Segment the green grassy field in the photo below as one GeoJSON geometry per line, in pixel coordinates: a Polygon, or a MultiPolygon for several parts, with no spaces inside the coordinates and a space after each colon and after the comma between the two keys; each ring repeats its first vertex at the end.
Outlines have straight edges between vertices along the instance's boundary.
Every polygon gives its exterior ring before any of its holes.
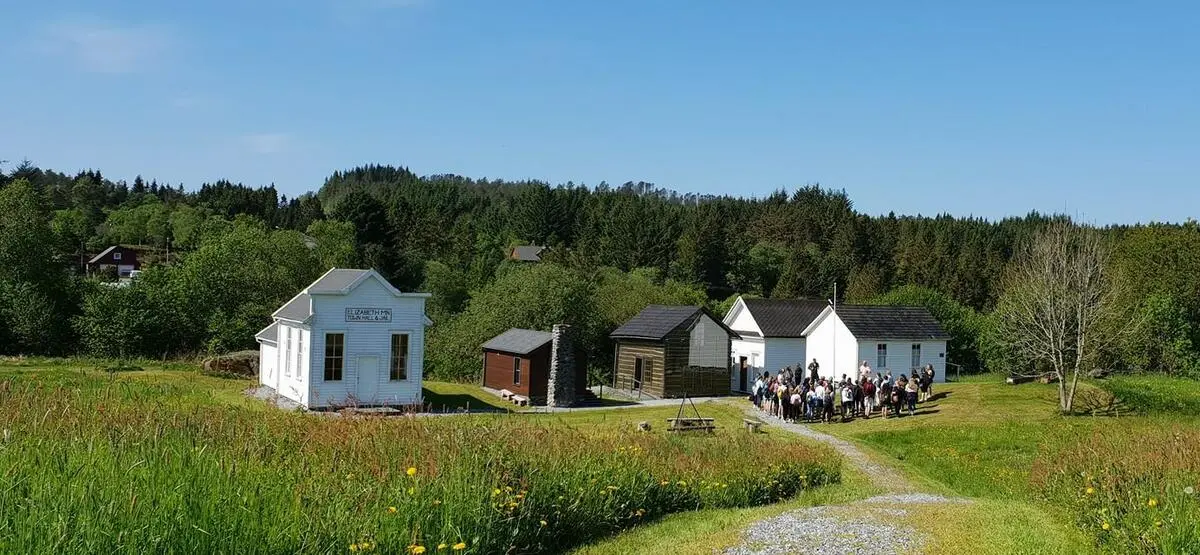
{"type": "MultiPolygon", "coordinates": [[[[662,429],[674,406],[555,414],[495,414],[443,417],[354,418],[280,411],[241,394],[252,382],[203,376],[187,367],[141,364],[143,371],[108,373],[89,363],[16,361],[0,365],[0,551],[38,553],[228,552],[325,553],[355,551],[402,552],[555,552],[686,511],[735,510],[775,503],[840,481],[840,459],[830,451],[775,434],[749,434],[741,430],[741,410],[730,405],[701,404],[704,414],[715,418],[718,429],[713,435],[673,436],[662,429]],[[642,419],[655,425],[650,434],[634,431],[642,419]]],[[[469,389],[430,383],[442,395],[476,397],[469,389]]]]}
{"type": "Polygon", "coordinates": [[[1057,415],[1054,385],[1028,384],[1013,386],[981,380],[936,387],[937,398],[920,406],[915,417],[863,420],[814,426],[822,431],[857,441],[946,492],[995,501],[1018,501],[1082,532],[1088,544],[1077,549],[1099,548],[1113,553],[1138,552],[1191,553],[1200,551],[1200,497],[1187,491],[1200,491],[1200,412],[1179,409],[1193,401],[1199,388],[1194,382],[1146,377],[1117,379],[1081,386],[1088,390],[1101,386],[1115,393],[1133,413],[1121,417],[1063,416],[1057,415]]]}

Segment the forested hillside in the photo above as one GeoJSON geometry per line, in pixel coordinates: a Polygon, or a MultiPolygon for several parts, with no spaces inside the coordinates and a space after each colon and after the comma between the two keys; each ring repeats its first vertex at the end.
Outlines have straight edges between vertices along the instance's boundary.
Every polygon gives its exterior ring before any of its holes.
{"type": "MultiPolygon", "coordinates": [[[[771,297],[832,298],[835,286],[842,301],[927,305],[956,333],[949,357],[967,370],[1002,369],[1008,361],[989,341],[989,314],[998,301],[1007,264],[1018,248],[1054,217],[1034,213],[997,221],[949,216],[858,214],[846,193],[809,186],[756,199],[686,195],[642,183],[593,186],[473,179],[452,175],[419,176],[404,168],[369,166],[332,174],[316,192],[288,199],[272,187],[253,187],[221,181],[191,189],[151,181],[113,182],[96,170],[68,175],[23,164],[0,175],[0,349],[9,354],[94,354],[108,356],[173,356],[252,347],[254,332],[268,323],[270,312],[330,266],[376,267],[400,289],[432,291],[429,372],[446,377],[471,378],[477,370],[478,343],[510,326],[545,327],[562,320],[583,328],[594,368],[603,371],[612,352],[605,334],[649,302],[708,302],[720,310],[738,293],[771,297]],[[82,276],[82,262],[111,244],[143,245],[154,263],[128,288],[107,287],[82,276]],[[519,243],[550,246],[541,264],[505,261],[506,249],[519,243]]],[[[1106,363],[1125,369],[1200,374],[1200,229],[1189,223],[1124,226],[1102,230],[1113,252],[1112,264],[1128,279],[1123,308],[1139,326],[1106,352],[1106,363]]]]}

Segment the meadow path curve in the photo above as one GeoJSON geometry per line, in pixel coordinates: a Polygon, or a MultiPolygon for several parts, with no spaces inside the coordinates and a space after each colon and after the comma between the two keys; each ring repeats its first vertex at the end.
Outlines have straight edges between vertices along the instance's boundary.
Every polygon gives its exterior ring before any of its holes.
{"type": "Polygon", "coordinates": [[[923,504],[970,503],[967,499],[946,497],[921,491],[898,469],[876,461],[852,443],[800,424],[785,422],[780,419],[764,415],[752,406],[747,406],[747,414],[777,428],[829,445],[844,457],[848,463],[865,473],[871,483],[882,490],[883,494],[845,504],[819,506],[787,511],[779,515],[751,523],[743,533],[740,544],[725,550],[725,555],[776,555],[802,553],[815,553],[839,555],[878,553],[882,551],[897,553],[920,553],[926,540],[921,533],[903,522],[909,506],[923,504]]]}

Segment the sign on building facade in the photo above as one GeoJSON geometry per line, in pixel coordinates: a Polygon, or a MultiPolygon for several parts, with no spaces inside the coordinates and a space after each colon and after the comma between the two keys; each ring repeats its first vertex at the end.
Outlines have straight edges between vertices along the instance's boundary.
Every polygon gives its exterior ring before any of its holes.
{"type": "Polygon", "coordinates": [[[345,308],[345,322],[392,322],[392,310],[385,308],[345,308]]]}

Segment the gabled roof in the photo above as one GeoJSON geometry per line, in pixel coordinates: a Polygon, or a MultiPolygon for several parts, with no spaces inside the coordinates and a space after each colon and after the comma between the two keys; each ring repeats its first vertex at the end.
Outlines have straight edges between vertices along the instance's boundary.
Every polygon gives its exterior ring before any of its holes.
{"type": "MultiPolygon", "coordinates": [[[[837,316],[857,339],[911,341],[934,340],[951,340],[950,336],[926,308],[917,306],[891,306],[845,305],[837,308],[837,316]]],[[[806,330],[807,335],[833,310],[828,307],[806,330]]]]}
{"type": "Polygon", "coordinates": [[[277,344],[278,338],[278,321],[272,323],[255,335],[255,339],[260,342],[267,342],[273,344],[277,344]]]}
{"type": "Polygon", "coordinates": [[[312,294],[339,293],[344,292],[353,285],[372,271],[361,269],[342,269],[334,268],[327,272],[306,288],[306,292],[312,294]]]}
{"type": "Polygon", "coordinates": [[[820,300],[743,298],[742,302],[760,328],[763,337],[798,338],[804,336],[804,331],[822,312],[828,305],[827,301],[820,300]]]}
{"type": "Polygon", "coordinates": [[[306,321],[312,316],[311,303],[311,296],[305,292],[301,292],[272,314],[272,317],[301,323],[306,321]]]}
{"type": "Polygon", "coordinates": [[[690,327],[702,314],[708,316],[734,338],[740,337],[737,333],[727,327],[723,322],[704,307],[696,306],[681,306],[649,305],[635,316],[610,334],[610,338],[619,339],[636,339],[661,340],[675,330],[682,326],[690,327]]]}
{"type": "Polygon", "coordinates": [[[104,250],[88,261],[88,264],[93,264],[98,263],[99,260],[110,253],[114,250],[120,247],[120,245],[112,245],[104,250]]]}
{"type": "Polygon", "coordinates": [[[533,245],[524,245],[522,246],[517,246],[512,249],[511,258],[520,261],[525,261],[536,262],[541,260],[540,256],[546,247],[533,245]]]}
{"type": "MultiPolygon", "coordinates": [[[[429,293],[402,293],[374,270],[332,268],[273,313],[271,317],[302,323],[306,322],[313,316],[311,299],[311,295],[347,295],[367,279],[375,278],[386,289],[396,297],[430,297],[429,293]]],[[[432,325],[432,321],[426,316],[424,320],[426,325],[432,325]]]]}
{"type": "Polygon", "coordinates": [[[482,349],[487,350],[500,351],[522,355],[527,354],[551,342],[553,337],[551,333],[539,331],[515,328],[511,328],[483,344],[482,349]]]}

